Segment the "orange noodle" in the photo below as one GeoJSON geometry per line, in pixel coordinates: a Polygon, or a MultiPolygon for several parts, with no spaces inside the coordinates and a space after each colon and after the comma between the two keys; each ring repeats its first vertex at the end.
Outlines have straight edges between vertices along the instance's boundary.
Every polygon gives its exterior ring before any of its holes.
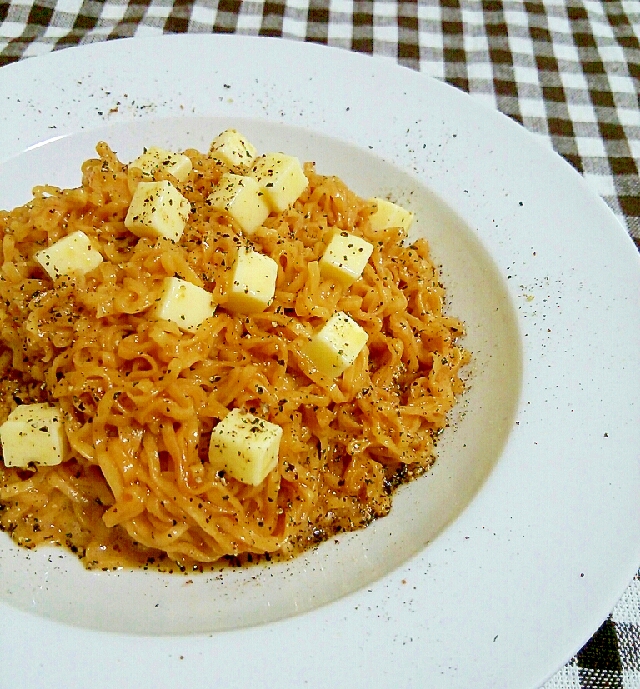
{"type": "Polygon", "coordinates": [[[0,301],[0,424],[18,404],[47,403],[60,409],[68,445],[66,460],[56,466],[7,467],[0,461],[0,526],[20,545],[60,544],[74,551],[88,569],[133,566],[196,570],[208,565],[294,555],[342,531],[355,530],[388,513],[396,486],[422,474],[433,462],[435,441],[464,385],[459,375],[470,356],[459,344],[465,326],[445,313],[445,293],[425,239],[409,243],[402,228],[374,229],[370,220],[376,203],[360,198],[337,177],[319,175],[311,162],[303,166],[310,185],[289,209],[271,215],[248,240],[230,216],[205,202],[225,171],[244,172],[196,150],[185,150],[194,167],[182,183],[160,168],[154,179],[170,181],[191,203],[191,212],[181,239],[138,237],[123,225],[141,171],[120,162],[106,143],[99,143],[96,158],[84,162],[80,188],[35,187],[30,203],[0,215],[1,248],[0,301]],[[244,483],[210,465],[208,454],[211,431],[234,407],[249,411],[283,428],[276,468],[257,486],[244,483]],[[368,334],[367,344],[344,374],[330,380],[319,374],[300,353],[302,343],[337,310],[350,315],[368,334]],[[275,298],[263,312],[240,316],[225,308],[234,257],[247,242],[279,264],[275,298]],[[166,277],[179,277],[211,292],[217,308],[196,330],[183,331],[173,322],[149,317],[166,277]],[[335,230],[352,232],[374,246],[360,279],[347,288],[322,276],[319,260],[335,230]],[[50,278],[33,254],[79,229],[104,259],[93,271],[50,278]]]}

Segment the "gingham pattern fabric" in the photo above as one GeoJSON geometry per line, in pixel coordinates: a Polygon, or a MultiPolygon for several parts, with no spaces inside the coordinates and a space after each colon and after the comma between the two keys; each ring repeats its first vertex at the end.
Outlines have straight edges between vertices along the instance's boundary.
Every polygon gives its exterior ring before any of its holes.
{"type": "MultiPolygon", "coordinates": [[[[640,247],[640,101],[640,0],[130,0],[41,0],[0,2],[0,65],[71,46],[116,38],[188,32],[260,35],[315,42],[394,59],[399,63],[445,81],[485,101],[541,137],[581,173],[591,188],[605,200],[640,247]]],[[[545,689],[640,689],[640,571],[610,616],[580,652],[545,685],[545,689]]]]}

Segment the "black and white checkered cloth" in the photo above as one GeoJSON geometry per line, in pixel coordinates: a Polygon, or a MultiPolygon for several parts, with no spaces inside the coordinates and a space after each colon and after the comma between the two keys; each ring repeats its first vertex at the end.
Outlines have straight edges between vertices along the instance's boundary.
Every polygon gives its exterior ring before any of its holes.
{"type": "MultiPolygon", "coordinates": [[[[310,41],[395,59],[399,63],[447,82],[494,106],[539,136],[581,172],[591,189],[605,200],[640,248],[640,0],[105,0],[14,0],[0,3],[0,65],[76,45],[125,37],[191,32],[276,36],[291,40],[310,41]]],[[[545,689],[640,689],[640,571],[608,618],[580,652],[545,685],[545,689]]]]}

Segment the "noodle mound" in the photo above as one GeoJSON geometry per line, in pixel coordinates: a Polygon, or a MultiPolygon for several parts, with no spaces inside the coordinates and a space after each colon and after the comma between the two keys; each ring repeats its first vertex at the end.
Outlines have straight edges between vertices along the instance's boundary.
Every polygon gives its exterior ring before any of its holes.
{"type": "Polygon", "coordinates": [[[375,205],[358,197],[337,177],[319,175],[311,162],[303,166],[310,184],[290,209],[270,215],[249,242],[279,265],[275,298],[264,312],[240,316],[225,309],[231,266],[239,248],[248,242],[229,215],[211,208],[205,200],[225,172],[243,173],[198,150],[185,150],[194,167],[184,183],[159,169],[154,179],[169,179],[191,204],[190,216],[180,241],[136,236],[123,225],[139,171],[122,163],[105,143],[98,144],[98,158],[83,163],[81,188],[36,187],[32,202],[0,215],[1,248],[0,301],[0,423],[20,404],[45,402],[61,409],[69,454],[58,466],[7,467],[0,461],[0,526],[20,545],[58,544],[75,551],[87,568],[152,567],[196,570],[225,559],[235,564],[267,557],[289,557],[340,532],[359,529],[389,512],[395,487],[423,473],[434,461],[434,442],[464,385],[459,373],[470,357],[458,343],[464,324],[444,313],[445,294],[425,240],[408,243],[401,228],[374,230],[369,220],[375,205]],[[245,484],[209,465],[208,448],[212,429],[234,408],[245,409],[283,428],[277,467],[257,486],[245,484]],[[320,376],[300,353],[301,344],[336,311],[343,311],[365,329],[369,340],[352,365],[332,382],[320,376]],[[166,277],[178,277],[209,290],[217,306],[215,314],[189,333],[172,322],[149,317],[166,277]],[[361,236],[375,247],[360,279],[347,288],[322,277],[318,261],[336,229],[361,236]],[[105,260],[89,272],[50,278],[33,254],[76,230],[82,230],[105,260]]]}

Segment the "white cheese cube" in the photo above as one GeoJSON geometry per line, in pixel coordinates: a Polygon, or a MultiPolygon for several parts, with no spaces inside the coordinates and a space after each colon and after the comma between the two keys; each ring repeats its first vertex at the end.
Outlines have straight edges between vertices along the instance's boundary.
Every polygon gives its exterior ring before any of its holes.
{"type": "Polygon", "coordinates": [[[347,314],[343,312],[336,312],[320,330],[315,333],[302,349],[303,354],[307,356],[319,372],[326,377],[334,378],[342,374],[347,368],[353,364],[358,355],[366,345],[368,338],[367,332],[347,314]]]}
{"type": "Polygon", "coordinates": [[[37,252],[34,257],[39,262],[53,280],[60,275],[66,275],[75,272],[84,274],[96,268],[103,260],[102,255],[92,247],[88,237],[83,231],[75,231],[54,243],[48,248],[37,252]]]}
{"type": "Polygon", "coordinates": [[[244,136],[234,129],[227,129],[220,134],[212,141],[209,151],[209,155],[217,158],[229,166],[245,166],[250,164],[257,154],[257,150],[244,136]]]}
{"type": "Polygon", "coordinates": [[[266,197],[268,203],[271,209],[277,212],[282,212],[291,206],[309,185],[302,166],[297,158],[279,153],[270,153],[256,158],[253,162],[250,174],[257,180],[266,197]]]}
{"type": "Polygon", "coordinates": [[[281,427],[245,411],[235,408],[212,430],[209,451],[209,461],[214,470],[226,472],[232,477],[246,484],[259,485],[271,471],[277,467],[279,447],[283,432],[281,427]]]}
{"type": "Polygon", "coordinates": [[[135,167],[139,169],[147,175],[153,176],[156,171],[161,169],[175,177],[178,181],[183,182],[186,180],[192,169],[192,163],[189,157],[183,154],[174,153],[158,147],[148,147],[143,154],[130,163],[129,167],[135,167]]]}
{"type": "Polygon", "coordinates": [[[257,228],[261,226],[268,216],[270,212],[263,193],[254,178],[230,173],[225,173],[217,187],[209,195],[207,202],[211,207],[228,213],[247,236],[253,234],[257,228]]]}
{"type": "Polygon", "coordinates": [[[174,277],[166,277],[164,282],[162,295],[154,310],[154,314],[156,318],[175,322],[183,330],[194,330],[206,319],[214,314],[216,306],[213,302],[212,294],[200,287],[182,279],[174,277]]]}
{"type": "Polygon", "coordinates": [[[380,230],[392,227],[401,227],[407,232],[413,220],[413,213],[390,201],[375,197],[369,200],[376,203],[376,210],[371,214],[370,219],[371,225],[374,230],[380,230]]]}
{"type": "Polygon", "coordinates": [[[182,235],[190,212],[190,203],[168,180],[156,182],[140,182],[135,191],[125,219],[125,226],[136,234],[141,236],[164,237],[177,242],[182,235]]]}
{"type": "Polygon", "coordinates": [[[225,307],[232,311],[248,314],[264,311],[271,303],[275,294],[278,271],[278,263],[270,257],[245,247],[240,247],[232,271],[232,282],[225,307]]]}
{"type": "Polygon", "coordinates": [[[47,466],[57,465],[64,461],[66,439],[60,410],[47,404],[34,403],[18,406],[9,416],[6,422],[0,426],[0,441],[2,445],[3,459],[5,466],[26,467],[31,463],[47,466]]]}
{"type": "Polygon", "coordinates": [[[347,287],[360,278],[365,267],[373,251],[373,245],[362,238],[346,232],[338,232],[333,235],[319,263],[321,274],[325,277],[331,279],[347,287]]]}

